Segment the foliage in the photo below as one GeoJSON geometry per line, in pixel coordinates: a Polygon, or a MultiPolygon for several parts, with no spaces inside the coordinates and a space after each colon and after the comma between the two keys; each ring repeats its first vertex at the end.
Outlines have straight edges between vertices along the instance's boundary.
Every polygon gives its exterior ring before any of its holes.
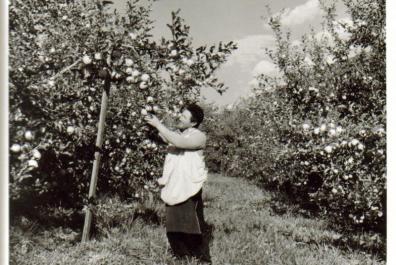
{"type": "Polygon", "coordinates": [[[260,175],[271,174],[271,172],[263,172],[273,160],[270,155],[273,150],[274,144],[267,142],[263,145],[255,140],[266,138],[269,139],[272,134],[276,133],[275,130],[261,130],[265,126],[267,121],[260,120],[253,116],[254,112],[247,99],[236,106],[230,105],[222,109],[217,108],[215,111],[208,112],[210,117],[204,124],[204,128],[209,136],[206,151],[206,157],[209,168],[212,172],[223,173],[227,175],[243,177],[249,179],[255,179],[260,175]],[[258,154],[254,157],[250,154],[258,154]]]}
{"type": "Polygon", "coordinates": [[[148,224],[153,224],[157,225],[164,222],[164,217],[165,215],[162,203],[149,192],[148,195],[138,200],[134,200],[131,202],[122,201],[119,197],[105,198],[101,198],[93,211],[96,213],[95,218],[95,227],[99,234],[107,234],[115,227],[126,227],[130,226],[139,218],[148,224]]]}
{"type": "MultiPolygon", "coordinates": [[[[242,135],[237,129],[233,129],[233,137],[239,139],[241,148],[237,148],[232,145],[228,146],[236,155],[226,157],[233,161],[229,166],[229,174],[236,176],[241,176],[256,180],[270,187],[287,192],[290,198],[309,209],[319,211],[343,226],[367,229],[385,233],[386,208],[386,128],[385,27],[385,0],[372,1],[358,0],[345,2],[350,16],[350,20],[336,20],[333,6],[323,7],[327,14],[322,33],[313,32],[302,38],[301,44],[293,44],[288,33],[283,33],[278,17],[273,17],[270,22],[277,41],[276,49],[268,53],[281,71],[280,77],[259,76],[254,98],[247,100],[244,108],[234,110],[237,121],[243,126],[250,124],[249,129],[244,129],[242,135]],[[238,166],[232,167],[233,162],[238,166]]],[[[226,111],[219,120],[225,119],[229,115],[226,111]]]]}
{"type": "Polygon", "coordinates": [[[9,70],[10,130],[10,193],[13,211],[22,210],[34,213],[36,205],[48,205],[70,208],[81,208],[86,199],[92,166],[100,107],[102,94],[110,95],[102,152],[98,190],[103,193],[114,192],[123,198],[133,197],[137,194],[153,192],[157,189],[154,179],[160,175],[163,155],[162,149],[151,129],[143,121],[143,116],[153,111],[167,121],[175,118],[182,103],[197,101],[201,85],[211,87],[222,93],[226,88],[214,77],[214,73],[236,46],[231,43],[193,48],[189,30],[177,12],[172,13],[172,21],[168,26],[173,34],[170,40],[163,38],[156,42],[151,35],[150,6],[146,6],[137,1],[129,2],[125,17],[109,10],[109,1],[11,1],[9,6],[10,62],[9,70]]]}

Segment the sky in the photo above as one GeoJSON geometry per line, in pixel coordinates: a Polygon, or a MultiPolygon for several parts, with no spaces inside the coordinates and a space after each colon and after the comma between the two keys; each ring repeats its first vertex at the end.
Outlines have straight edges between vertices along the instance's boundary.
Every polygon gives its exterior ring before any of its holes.
{"type": "MultiPolygon", "coordinates": [[[[277,72],[276,68],[266,55],[265,48],[274,48],[274,38],[271,30],[266,22],[269,16],[284,10],[281,22],[284,28],[290,30],[294,39],[299,40],[304,33],[308,33],[311,28],[320,29],[322,20],[322,13],[318,0],[206,0],[158,0],[153,3],[151,17],[154,21],[153,35],[156,40],[163,36],[171,36],[166,24],[171,22],[171,12],[180,9],[180,15],[190,27],[190,32],[194,47],[206,44],[214,44],[220,41],[226,42],[233,41],[238,44],[238,50],[233,53],[217,73],[217,77],[229,88],[222,96],[211,88],[203,87],[201,91],[205,100],[222,106],[235,103],[242,97],[248,96],[255,75],[262,73],[273,75],[277,72]]],[[[114,0],[114,7],[122,13],[125,8],[126,0],[114,0]]],[[[338,0],[337,7],[340,19],[345,15],[343,5],[338,0]]]]}

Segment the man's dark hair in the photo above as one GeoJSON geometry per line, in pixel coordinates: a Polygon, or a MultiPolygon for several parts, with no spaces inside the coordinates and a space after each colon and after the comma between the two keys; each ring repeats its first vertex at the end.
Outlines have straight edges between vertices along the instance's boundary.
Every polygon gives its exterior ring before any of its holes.
{"type": "Polygon", "coordinates": [[[199,106],[195,104],[189,104],[185,106],[184,105],[183,110],[187,110],[191,113],[192,117],[191,118],[191,122],[195,122],[197,124],[193,127],[197,128],[202,122],[204,117],[204,113],[202,108],[199,106]]]}

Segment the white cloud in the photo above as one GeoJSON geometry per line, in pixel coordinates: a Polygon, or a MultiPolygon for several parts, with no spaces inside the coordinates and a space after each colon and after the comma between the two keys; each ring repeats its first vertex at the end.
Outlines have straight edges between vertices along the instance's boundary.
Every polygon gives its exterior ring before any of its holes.
{"type": "Polygon", "coordinates": [[[242,39],[234,41],[238,44],[238,49],[230,56],[225,66],[225,67],[234,65],[238,63],[243,71],[250,71],[254,65],[261,60],[267,57],[265,49],[267,48],[272,49],[275,44],[275,38],[271,35],[250,35],[242,39]]]}
{"type": "MultiPolygon", "coordinates": [[[[339,38],[343,40],[347,40],[349,39],[351,35],[341,24],[345,24],[350,27],[354,27],[353,22],[350,18],[346,17],[333,21],[333,23],[335,32],[338,36],[339,38]]],[[[334,38],[331,33],[327,30],[323,30],[318,32],[313,36],[315,40],[322,43],[326,43],[331,46],[335,45],[335,41],[334,38]]]]}
{"type": "Polygon", "coordinates": [[[248,83],[251,88],[258,88],[259,86],[259,82],[257,79],[257,75],[258,77],[261,73],[269,77],[275,78],[279,78],[280,76],[280,72],[278,67],[272,62],[268,60],[263,60],[256,64],[256,65],[253,70],[252,73],[253,78],[248,83]]]}
{"type": "MultiPolygon", "coordinates": [[[[301,5],[297,6],[293,8],[288,8],[284,9],[280,12],[274,14],[273,17],[277,17],[280,16],[280,21],[281,25],[289,27],[303,24],[307,22],[312,21],[321,16],[323,12],[320,7],[320,3],[319,0],[309,0],[301,5]]],[[[265,28],[269,30],[269,27],[266,23],[265,28]]]]}
{"type": "Polygon", "coordinates": [[[282,25],[289,26],[291,26],[304,23],[312,20],[319,16],[321,11],[320,6],[319,0],[310,0],[308,1],[302,5],[298,6],[293,9],[286,10],[286,14],[282,15],[281,21],[282,25]]]}
{"type": "Polygon", "coordinates": [[[292,48],[301,48],[303,44],[302,41],[298,40],[293,40],[291,43],[292,48]]]}
{"type": "MultiPolygon", "coordinates": [[[[270,35],[251,35],[236,41],[238,44],[238,49],[233,55],[232,54],[224,67],[238,66],[239,71],[248,73],[250,81],[248,80],[240,80],[235,82],[247,82],[250,87],[254,87],[258,85],[258,81],[254,77],[258,75],[263,74],[273,77],[279,76],[279,70],[274,63],[272,63],[268,56],[266,52],[266,48],[270,49],[274,49],[276,44],[274,36],[270,35]]],[[[248,93],[251,90],[242,89],[244,94],[248,93]]]]}
{"type": "Polygon", "coordinates": [[[253,88],[258,88],[259,86],[259,81],[255,78],[254,78],[249,82],[249,86],[253,88]]]}
{"type": "Polygon", "coordinates": [[[271,77],[275,77],[279,75],[279,68],[273,63],[267,60],[262,60],[254,67],[253,72],[252,71],[253,76],[258,76],[256,75],[264,74],[271,77]]]}

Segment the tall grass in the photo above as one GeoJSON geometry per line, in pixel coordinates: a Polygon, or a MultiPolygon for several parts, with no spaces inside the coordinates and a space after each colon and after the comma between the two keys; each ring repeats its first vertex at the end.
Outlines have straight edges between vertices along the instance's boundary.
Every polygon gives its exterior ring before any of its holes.
{"type": "MultiPolygon", "coordinates": [[[[329,228],[325,220],[314,218],[307,218],[295,214],[291,209],[287,209],[280,215],[271,208],[272,202],[277,199],[275,194],[263,191],[243,180],[215,175],[211,175],[203,193],[205,205],[205,217],[211,232],[210,250],[213,264],[270,264],[274,265],[297,264],[386,264],[378,256],[348,247],[340,248],[338,242],[344,235],[329,228]]],[[[101,228],[90,242],[81,244],[79,232],[64,228],[41,229],[38,225],[25,220],[25,226],[12,227],[10,246],[11,264],[97,264],[184,264],[189,265],[200,264],[195,260],[177,260],[172,257],[167,241],[163,221],[163,204],[155,200],[146,205],[134,205],[119,215],[107,216],[124,221],[112,222],[104,216],[95,220],[101,228]],[[158,214],[158,219],[152,217],[158,214]],[[139,210],[141,215],[136,216],[139,210]]],[[[113,208],[121,207],[115,198],[112,202],[113,208]]]]}

